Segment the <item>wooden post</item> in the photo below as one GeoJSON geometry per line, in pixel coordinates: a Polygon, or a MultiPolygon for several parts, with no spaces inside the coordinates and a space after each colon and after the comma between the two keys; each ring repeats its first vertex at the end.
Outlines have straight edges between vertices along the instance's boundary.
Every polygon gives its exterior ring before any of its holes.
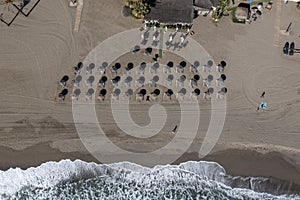
{"type": "Polygon", "coordinates": [[[78,32],[79,30],[79,29],[81,18],[83,7],[83,0],[78,0],[77,5],[77,10],[75,22],[74,28],[74,32],[78,32]]]}

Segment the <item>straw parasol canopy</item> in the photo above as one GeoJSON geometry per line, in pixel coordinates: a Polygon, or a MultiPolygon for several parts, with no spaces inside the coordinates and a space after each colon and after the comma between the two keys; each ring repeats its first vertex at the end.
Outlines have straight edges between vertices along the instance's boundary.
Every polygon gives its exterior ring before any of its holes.
{"type": "Polygon", "coordinates": [[[114,84],[119,82],[121,78],[119,77],[121,76],[116,76],[116,77],[112,79],[112,81],[114,84]]]}
{"type": "Polygon", "coordinates": [[[173,90],[169,89],[164,93],[168,96],[170,96],[174,94],[173,90]]]}
{"type": "Polygon", "coordinates": [[[160,95],[160,90],[159,89],[155,89],[152,93],[156,95],[156,96],[160,95]]]}
{"type": "Polygon", "coordinates": [[[125,68],[125,73],[127,74],[134,68],[134,64],[130,62],[129,62],[125,68]]]}
{"type": "Polygon", "coordinates": [[[113,91],[114,95],[116,95],[116,96],[120,95],[121,91],[119,88],[117,88],[113,91]]]}
{"type": "Polygon", "coordinates": [[[108,64],[107,62],[103,62],[102,65],[103,68],[105,68],[109,65],[108,64]]]}
{"type": "Polygon", "coordinates": [[[68,75],[64,75],[61,80],[60,82],[67,82],[69,80],[69,76],[68,75]]]}
{"type": "Polygon", "coordinates": [[[221,67],[225,68],[227,64],[225,61],[221,61],[220,64],[221,67]]]}
{"type": "Polygon", "coordinates": [[[68,89],[63,89],[60,93],[61,96],[66,96],[68,93],[68,89]]]}
{"type": "Polygon", "coordinates": [[[177,92],[183,95],[185,95],[187,91],[185,88],[181,88],[179,92],[177,92]]]}
{"type": "Polygon", "coordinates": [[[124,81],[125,83],[129,83],[134,79],[130,76],[127,76],[124,81]]]}
{"type": "Polygon", "coordinates": [[[224,81],[225,81],[227,77],[226,76],[225,74],[221,74],[220,78],[224,81]]]}
{"type": "Polygon", "coordinates": [[[195,74],[193,78],[196,82],[200,80],[200,76],[196,74],[196,76],[195,74]]]}
{"type": "Polygon", "coordinates": [[[207,77],[207,81],[210,82],[213,80],[213,76],[212,75],[208,75],[207,77]]]}
{"type": "Polygon", "coordinates": [[[144,84],[145,80],[145,77],[144,76],[140,76],[142,77],[138,77],[140,78],[137,80],[140,84],[144,84]]]}
{"type": "Polygon", "coordinates": [[[152,47],[148,47],[144,50],[148,53],[151,54],[153,50],[152,47]]]}
{"type": "Polygon", "coordinates": [[[94,89],[93,88],[89,88],[87,92],[88,93],[86,94],[90,96],[94,94],[94,89]]]}
{"type": "Polygon", "coordinates": [[[80,61],[77,65],[78,70],[82,69],[83,67],[83,63],[81,62],[80,61]]]}
{"type": "Polygon", "coordinates": [[[224,87],[222,89],[221,87],[221,92],[225,94],[227,93],[227,89],[228,88],[224,87]]]}
{"type": "Polygon", "coordinates": [[[208,67],[212,67],[213,65],[213,61],[212,60],[208,60],[207,65],[208,67]]]}
{"type": "Polygon", "coordinates": [[[124,93],[128,96],[132,96],[133,94],[133,90],[130,88],[124,93]]]}
{"type": "Polygon", "coordinates": [[[209,94],[213,94],[214,90],[214,88],[208,88],[208,92],[209,94]]]}
{"type": "Polygon", "coordinates": [[[159,75],[158,77],[157,75],[153,77],[152,79],[156,84],[159,80],[159,75]]]}
{"type": "Polygon", "coordinates": [[[198,96],[199,94],[200,96],[200,89],[196,88],[194,91],[194,94],[198,96]]]}
{"type": "Polygon", "coordinates": [[[171,68],[175,65],[174,64],[172,61],[169,61],[167,64],[168,67],[171,68]]]}
{"type": "Polygon", "coordinates": [[[90,76],[86,81],[86,84],[91,86],[95,79],[95,77],[94,76],[90,76]]]}
{"type": "Polygon", "coordinates": [[[195,61],[193,65],[196,67],[199,67],[200,66],[200,62],[199,61],[195,61]]]}
{"type": "Polygon", "coordinates": [[[73,95],[77,97],[81,94],[81,90],[78,88],[73,91],[73,95]]]}
{"type": "Polygon", "coordinates": [[[139,93],[140,94],[143,96],[145,96],[147,93],[146,89],[141,89],[139,93]]]}
{"type": "Polygon", "coordinates": [[[107,94],[107,90],[105,89],[101,89],[99,95],[101,96],[105,96],[107,94]]]}
{"type": "Polygon", "coordinates": [[[95,68],[95,63],[90,63],[88,67],[90,70],[91,68],[91,70],[95,68]]]}
{"type": "Polygon", "coordinates": [[[179,65],[184,68],[185,66],[186,68],[187,63],[185,61],[181,61],[179,65]]]}
{"type": "Polygon", "coordinates": [[[105,83],[107,81],[107,77],[106,76],[102,76],[100,80],[99,79],[99,83],[105,83]]]}

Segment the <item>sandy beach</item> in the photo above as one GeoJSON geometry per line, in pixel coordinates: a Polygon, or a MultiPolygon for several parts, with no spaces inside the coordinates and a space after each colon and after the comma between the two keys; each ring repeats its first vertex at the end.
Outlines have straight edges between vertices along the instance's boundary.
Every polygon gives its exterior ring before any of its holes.
{"type": "MultiPolygon", "coordinates": [[[[0,23],[0,86],[0,169],[5,170],[12,167],[26,168],[39,165],[44,162],[67,159],[99,162],[88,152],[80,141],[73,120],[71,97],[60,103],[56,98],[60,89],[57,83],[65,73],[73,77],[72,67],[84,59],[93,48],[109,37],[123,31],[141,27],[143,22],[121,16],[122,1],[85,0],[79,32],[73,32],[76,9],[68,7],[68,1],[53,0],[48,2],[42,0],[28,18],[20,15],[10,28],[0,23]]],[[[300,44],[300,13],[293,4],[274,3],[271,11],[264,10],[263,14],[257,21],[250,24],[233,24],[228,16],[223,18],[218,24],[214,24],[209,17],[199,17],[195,19],[192,29],[195,33],[191,37],[203,46],[215,61],[226,60],[228,65],[226,69],[226,86],[229,91],[227,95],[227,110],[225,124],[220,139],[211,153],[201,160],[216,161],[222,165],[228,173],[234,175],[271,177],[290,181],[300,185],[300,72],[299,67],[300,55],[288,56],[282,54],[282,47],[286,41],[295,42],[297,49],[300,44]],[[278,30],[286,28],[289,22],[293,22],[291,36],[278,35],[278,30]],[[267,92],[263,100],[268,102],[268,109],[256,111],[261,100],[260,96],[263,91],[267,92]]],[[[113,142],[129,150],[140,149],[152,150],[166,144],[173,136],[165,132],[173,128],[180,112],[177,105],[171,103],[166,105],[170,111],[170,116],[161,134],[146,141],[131,139],[122,133],[113,121],[110,114],[105,115],[101,113],[109,113],[109,106],[102,104],[95,105],[103,112],[96,113],[106,132],[113,142]]],[[[177,160],[176,164],[189,160],[199,160],[198,152],[206,132],[210,117],[210,103],[201,102],[201,121],[197,136],[186,153],[177,160]]],[[[131,106],[131,113],[137,124],[143,125],[149,123],[148,109],[149,105],[136,103],[131,106]]]]}

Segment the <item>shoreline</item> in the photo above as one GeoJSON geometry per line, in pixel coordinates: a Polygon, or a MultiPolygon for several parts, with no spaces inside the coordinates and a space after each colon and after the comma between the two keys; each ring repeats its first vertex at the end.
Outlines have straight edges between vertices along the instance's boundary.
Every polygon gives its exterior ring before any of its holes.
{"type": "MultiPolygon", "coordinates": [[[[198,153],[184,153],[178,160],[171,164],[177,165],[184,162],[191,161],[209,161],[218,163],[223,167],[228,175],[234,176],[258,178],[268,178],[277,181],[283,185],[281,189],[286,191],[291,190],[286,194],[300,194],[300,177],[299,173],[300,167],[297,167],[285,160],[285,156],[279,152],[272,152],[264,154],[258,152],[254,150],[227,149],[212,153],[202,159],[198,159],[198,153]]],[[[74,152],[66,153],[50,147],[50,143],[40,143],[40,144],[21,150],[15,150],[5,147],[0,147],[0,156],[3,160],[0,164],[0,170],[5,171],[11,168],[20,168],[24,170],[32,167],[36,167],[46,162],[54,161],[58,161],[66,159],[74,160],[79,159],[86,162],[94,162],[100,164],[102,164],[90,155],[91,154],[80,152],[74,152]],[[31,158],[29,163],[27,158],[31,158]]],[[[274,182],[270,182],[271,186],[274,182]]],[[[238,187],[238,182],[236,186],[238,187]]]]}
{"type": "MultiPolygon", "coordinates": [[[[140,21],[122,17],[120,10],[123,4],[121,1],[112,1],[108,3],[103,0],[88,2],[84,7],[79,33],[73,34],[72,27],[75,10],[69,9],[66,2],[55,1],[42,1],[30,18],[17,18],[14,26],[2,28],[3,36],[0,40],[0,45],[7,47],[0,49],[1,92],[0,121],[0,171],[17,167],[24,169],[35,167],[49,161],[59,161],[63,159],[80,160],[99,163],[93,156],[88,153],[80,143],[74,124],[71,102],[58,102],[54,100],[60,89],[56,84],[64,74],[71,75],[73,66],[86,57],[93,48],[114,34],[141,26],[140,21]]],[[[282,55],[282,49],[273,45],[275,10],[265,12],[258,21],[245,26],[234,24],[227,18],[222,18],[218,25],[212,23],[209,18],[201,17],[194,20],[193,30],[195,34],[191,37],[203,46],[215,61],[225,60],[229,63],[226,72],[228,90],[228,102],[225,125],[218,144],[212,153],[201,160],[197,155],[201,142],[199,138],[203,138],[210,118],[209,108],[202,105],[201,124],[197,138],[188,151],[172,164],[194,160],[213,161],[223,166],[227,173],[233,176],[254,177],[267,177],[295,183],[298,195],[300,191],[300,131],[299,119],[300,105],[299,71],[296,67],[300,60],[299,54],[293,57],[282,55]],[[268,102],[268,111],[255,111],[261,100],[260,94],[266,90],[264,101],[268,102]],[[248,144],[241,146],[237,143],[248,144]]],[[[150,143],[125,138],[108,114],[100,119],[116,143],[126,147],[145,149],[150,149],[162,142],[171,141],[171,136],[166,134],[160,135],[150,143]]],[[[148,105],[133,106],[134,121],[140,124],[147,124],[148,117],[148,105]]],[[[284,11],[292,15],[282,15],[282,27],[291,21],[296,12],[292,8],[291,4],[282,5],[284,11]]],[[[296,36],[280,36],[280,46],[287,41],[296,40],[296,36]]],[[[178,120],[176,109],[172,108],[170,121],[178,120]]],[[[300,21],[292,21],[295,32],[300,25],[300,21]]],[[[169,122],[166,129],[171,130],[174,126],[169,122]]]]}

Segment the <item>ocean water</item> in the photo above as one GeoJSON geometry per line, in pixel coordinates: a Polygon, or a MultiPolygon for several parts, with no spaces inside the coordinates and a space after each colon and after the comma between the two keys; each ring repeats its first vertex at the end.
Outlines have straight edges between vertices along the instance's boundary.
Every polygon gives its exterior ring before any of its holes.
{"type": "Polygon", "coordinates": [[[59,162],[47,162],[36,168],[29,168],[25,170],[18,169],[10,169],[6,171],[0,171],[0,199],[77,199],[166,199],[243,199],[300,199],[300,196],[296,194],[283,194],[293,192],[293,185],[281,181],[264,178],[238,177],[231,176],[227,174],[222,166],[214,162],[206,162],[202,161],[198,162],[191,161],[177,165],[163,165],[150,168],[127,162],[116,163],[107,165],[103,164],[87,163],[79,160],[73,161],[67,160],[63,160],[59,162]]]}

